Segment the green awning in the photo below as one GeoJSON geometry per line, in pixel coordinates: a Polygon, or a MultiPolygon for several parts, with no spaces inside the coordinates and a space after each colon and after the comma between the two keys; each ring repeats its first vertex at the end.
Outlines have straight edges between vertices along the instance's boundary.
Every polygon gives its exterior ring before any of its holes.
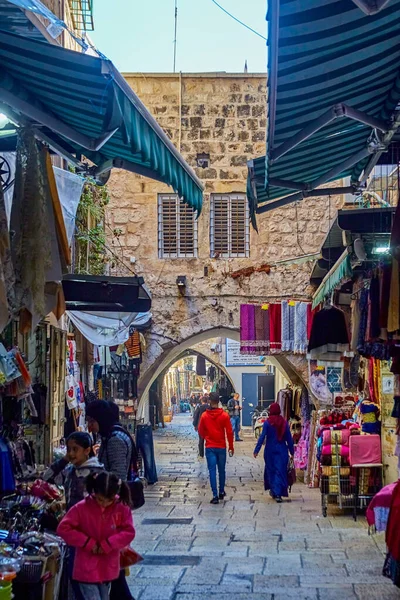
{"type": "Polygon", "coordinates": [[[125,169],[168,184],[188,204],[200,213],[202,206],[202,184],[164,132],[115,67],[109,60],[76,52],[6,32],[0,30],[0,112],[4,112],[19,124],[32,125],[38,137],[48,142],[55,149],[72,155],[85,156],[95,165],[92,170],[93,176],[97,177],[115,167],[125,169]]]}
{"type": "Polygon", "coordinates": [[[350,258],[347,247],[342,255],[325,277],[313,296],[312,307],[314,309],[320,304],[341,284],[352,277],[352,271],[350,258]]]}
{"type": "MultiPolygon", "coordinates": [[[[269,0],[268,19],[268,108],[267,157],[258,158],[249,163],[249,177],[250,207],[261,213],[311,195],[321,195],[313,191],[323,184],[349,176],[352,184],[344,191],[354,191],[376,163],[381,153],[386,149],[399,125],[400,119],[392,121],[400,96],[400,0],[392,0],[377,7],[375,12],[368,8],[362,9],[350,0],[311,0],[307,3],[296,0],[269,0]]],[[[356,0],[361,7],[365,0],[356,0]]]]}

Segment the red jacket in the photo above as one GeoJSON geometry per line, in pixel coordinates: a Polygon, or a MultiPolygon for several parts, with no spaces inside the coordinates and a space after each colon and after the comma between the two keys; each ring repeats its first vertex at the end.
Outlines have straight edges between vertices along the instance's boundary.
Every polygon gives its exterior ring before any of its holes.
{"type": "Polygon", "coordinates": [[[209,409],[204,412],[200,420],[198,428],[198,433],[206,442],[206,447],[211,448],[226,448],[226,436],[228,441],[229,450],[233,450],[233,432],[229,415],[220,408],[209,409]]]}

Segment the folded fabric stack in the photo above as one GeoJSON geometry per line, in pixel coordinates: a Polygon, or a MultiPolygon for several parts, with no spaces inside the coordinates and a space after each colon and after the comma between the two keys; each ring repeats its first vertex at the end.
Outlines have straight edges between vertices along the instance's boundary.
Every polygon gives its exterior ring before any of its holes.
{"type": "Polygon", "coordinates": [[[349,449],[348,445],[323,445],[322,447],[321,464],[325,466],[345,466],[349,465],[349,449]]]}
{"type": "Polygon", "coordinates": [[[340,493],[345,495],[350,493],[350,478],[349,457],[349,448],[350,430],[343,428],[339,425],[335,425],[334,428],[328,429],[323,428],[321,435],[322,446],[321,451],[321,493],[326,494],[334,495],[340,493]]]}

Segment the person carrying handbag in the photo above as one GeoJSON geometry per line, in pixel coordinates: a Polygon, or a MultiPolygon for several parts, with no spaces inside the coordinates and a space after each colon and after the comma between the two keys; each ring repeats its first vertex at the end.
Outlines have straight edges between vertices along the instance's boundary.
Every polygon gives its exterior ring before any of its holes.
{"type": "Polygon", "coordinates": [[[269,409],[269,417],[264,423],[262,431],[254,451],[254,458],[257,458],[263,444],[265,442],[264,458],[265,462],[264,479],[264,484],[265,490],[269,490],[271,497],[275,499],[277,503],[282,503],[282,497],[288,497],[288,475],[289,453],[292,457],[294,453],[294,446],[292,437],[288,423],[281,415],[281,410],[278,403],[272,403],[269,409]]]}

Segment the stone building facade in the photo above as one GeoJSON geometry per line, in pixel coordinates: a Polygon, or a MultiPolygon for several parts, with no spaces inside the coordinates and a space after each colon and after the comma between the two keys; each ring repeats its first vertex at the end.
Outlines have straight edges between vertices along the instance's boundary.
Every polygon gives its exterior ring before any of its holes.
{"type": "Polygon", "coordinates": [[[153,298],[153,325],[147,336],[148,348],[143,366],[140,389],[146,401],[148,388],[155,376],[162,372],[181,351],[208,338],[224,336],[237,337],[239,328],[239,305],[248,301],[271,301],[289,297],[301,299],[309,297],[309,281],[311,262],[295,263],[290,259],[318,252],[328,230],[328,213],[333,219],[340,197],[318,197],[257,216],[259,233],[249,228],[249,256],[239,258],[224,258],[210,247],[211,199],[213,194],[246,194],[247,160],[265,154],[266,124],[266,75],[214,73],[190,74],[125,74],[126,80],[156,118],[176,146],[204,183],[204,200],[202,212],[197,222],[198,249],[196,258],[159,258],[158,210],[159,195],[172,192],[165,185],[124,171],[113,170],[109,183],[111,199],[108,216],[110,228],[119,232],[118,244],[127,263],[139,275],[143,275],[153,298]],[[260,271],[237,276],[236,271],[254,267],[260,271]],[[177,287],[177,277],[186,276],[186,285],[183,290],[177,287]],[[207,158],[202,167],[198,166],[198,156],[207,158]]]}

